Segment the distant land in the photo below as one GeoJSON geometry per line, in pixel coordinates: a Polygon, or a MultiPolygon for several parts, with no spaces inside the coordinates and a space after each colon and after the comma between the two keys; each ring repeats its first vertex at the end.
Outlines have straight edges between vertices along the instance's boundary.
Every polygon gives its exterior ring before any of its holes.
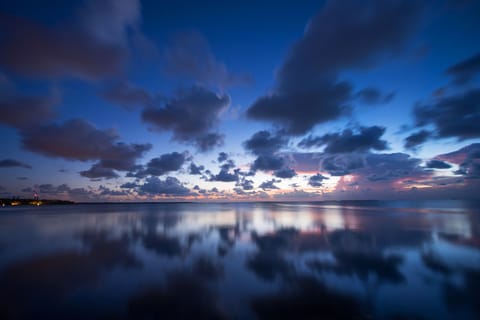
{"type": "Polygon", "coordinates": [[[76,203],[72,201],[62,200],[54,200],[56,199],[51,200],[45,199],[46,200],[32,199],[16,199],[0,198],[0,206],[4,207],[7,206],[23,206],[27,205],[31,206],[50,205],[67,205],[74,204],[76,203]]]}

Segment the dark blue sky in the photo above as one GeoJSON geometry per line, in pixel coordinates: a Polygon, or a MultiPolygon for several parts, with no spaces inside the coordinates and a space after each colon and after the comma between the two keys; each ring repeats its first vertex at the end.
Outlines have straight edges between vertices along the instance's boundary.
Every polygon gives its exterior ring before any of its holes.
{"type": "Polygon", "coordinates": [[[3,143],[0,153],[0,193],[6,197],[16,195],[29,198],[35,190],[44,198],[66,198],[80,201],[173,199],[220,200],[290,200],[432,198],[478,198],[480,171],[480,42],[480,4],[476,1],[280,1],[210,1],[201,4],[196,1],[182,1],[88,0],[84,1],[18,1],[0,4],[0,134],[3,143]]]}

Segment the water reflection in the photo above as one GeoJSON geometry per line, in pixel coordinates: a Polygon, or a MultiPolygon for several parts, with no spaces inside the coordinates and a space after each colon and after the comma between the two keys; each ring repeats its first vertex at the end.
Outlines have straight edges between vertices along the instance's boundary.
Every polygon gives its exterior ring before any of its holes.
{"type": "Polygon", "coordinates": [[[363,319],[415,318],[434,319],[474,319],[480,317],[478,303],[480,296],[480,214],[478,203],[448,202],[349,202],[351,203],[256,204],[81,205],[60,207],[18,208],[0,211],[0,319],[86,319],[179,319],[275,319],[306,318],[363,319]]]}

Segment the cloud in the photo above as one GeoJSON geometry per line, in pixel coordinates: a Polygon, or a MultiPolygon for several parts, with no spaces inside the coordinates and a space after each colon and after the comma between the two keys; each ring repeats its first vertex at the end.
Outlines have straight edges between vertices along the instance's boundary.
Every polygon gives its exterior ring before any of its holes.
{"type": "Polygon", "coordinates": [[[291,178],[295,176],[296,176],[296,171],[288,167],[284,167],[275,171],[274,171],[273,175],[280,178],[291,178]]]}
{"type": "Polygon", "coordinates": [[[333,191],[322,195],[328,199],[400,199],[413,197],[425,199],[438,199],[448,197],[457,197],[463,199],[475,198],[475,192],[480,186],[480,143],[474,143],[456,151],[435,156],[424,164],[422,160],[405,153],[357,153],[329,154],[316,152],[308,153],[288,153],[293,160],[293,167],[300,172],[311,174],[316,171],[325,178],[327,174],[340,177],[333,191]],[[451,174],[440,175],[442,171],[433,169],[451,169],[453,164],[458,165],[458,169],[451,174]]]}
{"type": "Polygon", "coordinates": [[[414,133],[408,136],[405,140],[404,147],[407,149],[415,149],[422,144],[428,140],[432,135],[433,134],[429,131],[425,130],[421,130],[419,131],[414,133]]]}
{"type": "Polygon", "coordinates": [[[48,95],[42,96],[30,96],[7,93],[0,96],[0,113],[1,111],[0,124],[7,125],[19,129],[33,127],[47,122],[55,117],[55,106],[59,104],[60,100],[59,94],[54,91],[48,95]]]}
{"type": "Polygon", "coordinates": [[[228,154],[221,152],[218,157],[219,162],[221,163],[220,170],[217,174],[212,174],[209,169],[205,171],[206,175],[204,176],[207,181],[232,182],[237,182],[236,186],[242,186],[250,184],[245,178],[245,174],[241,173],[239,168],[234,169],[236,166],[233,160],[228,158],[228,154]]]}
{"type": "Polygon", "coordinates": [[[97,164],[92,165],[90,169],[83,171],[80,172],[80,175],[91,179],[98,179],[100,178],[111,179],[119,177],[119,176],[113,169],[104,167],[99,163],[95,163],[97,164]]]}
{"type": "Polygon", "coordinates": [[[303,134],[313,128],[316,124],[325,122],[336,119],[348,113],[351,108],[347,105],[351,92],[351,86],[346,83],[339,83],[337,84],[325,84],[321,87],[309,91],[306,89],[301,92],[276,92],[270,95],[258,98],[254,103],[247,111],[247,115],[250,119],[269,121],[274,123],[285,129],[287,133],[295,135],[303,134]]]}
{"type": "Polygon", "coordinates": [[[181,77],[185,78],[211,86],[217,86],[223,88],[238,85],[248,84],[252,83],[252,78],[248,75],[238,75],[230,72],[224,63],[218,60],[213,53],[206,39],[199,32],[185,32],[178,33],[174,36],[172,41],[166,49],[164,54],[166,74],[176,78],[181,77]]]}
{"type": "Polygon", "coordinates": [[[369,127],[360,127],[356,133],[351,129],[346,129],[340,133],[332,133],[321,136],[309,136],[301,141],[300,141],[299,146],[308,148],[326,145],[324,152],[329,153],[340,153],[363,152],[374,150],[382,151],[387,149],[388,147],[387,141],[380,139],[385,131],[385,127],[375,126],[369,127]]]}
{"type": "Polygon", "coordinates": [[[268,131],[263,130],[257,132],[253,134],[251,138],[244,142],[245,149],[251,152],[255,155],[261,155],[278,152],[288,141],[280,134],[274,135],[268,131]]]}
{"type": "Polygon", "coordinates": [[[142,88],[135,86],[130,83],[125,81],[121,81],[116,83],[104,90],[101,94],[107,100],[119,105],[125,109],[130,111],[137,108],[150,107],[154,106],[161,98],[153,96],[147,91],[142,88]]]}
{"type": "Polygon", "coordinates": [[[361,103],[369,105],[373,105],[386,104],[390,102],[394,99],[395,95],[395,92],[391,92],[387,94],[384,94],[379,90],[370,86],[359,91],[355,94],[355,98],[357,98],[361,103]]]}
{"type": "Polygon", "coordinates": [[[285,161],[283,156],[267,155],[261,155],[256,158],[251,166],[251,170],[254,171],[258,170],[265,171],[279,170],[285,165],[285,161]]]}
{"type": "MultiPolygon", "coordinates": [[[[78,160],[82,161],[100,159],[105,160],[105,162],[116,161],[123,163],[122,157],[133,158],[137,157],[143,152],[150,149],[152,145],[146,144],[142,145],[138,144],[128,144],[117,142],[118,135],[113,129],[105,130],[96,129],[91,123],[81,119],[73,119],[67,121],[62,124],[53,124],[36,128],[22,132],[22,144],[27,150],[37,152],[52,157],[59,157],[71,160],[78,160]]],[[[121,164],[114,167],[124,167],[121,164]]]]}
{"type": "Polygon", "coordinates": [[[164,154],[159,157],[151,159],[144,167],[139,169],[133,176],[140,178],[145,177],[149,175],[156,176],[160,176],[166,174],[170,172],[177,171],[181,168],[187,159],[188,153],[171,152],[173,153],[164,154]]]}
{"type": "Polygon", "coordinates": [[[393,153],[389,154],[370,154],[365,157],[365,166],[358,173],[365,177],[370,181],[388,181],[397,180],[400,178],[413,177],[417,178],[428,177],[432,174],[420,166],[421,160],[416,158],[412,158],[410,155],[403,153],[393,153]]]}
{"type": "Polygon", "coordinates": [[[189,167],[189,174],[194,175],[200,175],[204,172],[202,171],[206,168],[202,165],[197,166],[192,162],[189,167]]]}
{"type": "Polygon", "coordinates": [[[274,183],[281,182],[281,180],[274,179],[270,179],[272,180],[265,181],[260,184],[259,187],[260,188],[264,190],[279,189],[274,183]]]}
{"type": "Polygon", "coordinates": [[[444,161],[434,159],[429,161],[428,161],[426,165],[427,168],[438,169],[447,169],[452,168],[452,166],[444,161]]]}
{"type": "Polygon", "coordinates": [[[414,108],[414,114],[416,121],[416,125],[422,127],[422,126],[431,125],[435,128],[434,138],[448,138],[452,137],[461,140],[471,139],[480,137],[480,126],[477,124],[480,123],[480,89],[476,88],[451,96],[441,98],[431,103],[421,104],[417,104],[414,108]]]}
{"type": "Polygon", "coordinates": [[[450,162],[450,163],[459,164],[473,160],[480,159],[480,143],[473,143],[458,150],[448,153],[439,155],[434,158],[438,159],[450,162]]]}
{"type": "Polygon", "coordinates": [[[138,189],[140,195],[144,194],[152,195],[175,196],[187,196],[193,193],[181,183],[177,178],[168,176],[163,181],[157,177],[148,177],[145,183],[139,186],[138,189]]]}
{"type": "MultiPolygon", "coordinates": [[[[473,143],[458,150],[450,153],[438,155],[434,158],[439,160],[446,161],[459,165],[459,169],[453,173],[460,175],[468,179],[480,179],[480,143],[473,143]]],[[[470,180],[469,183],[473,183],[470,180]]]]}
{"type": "Polygon", "coordinates": [[[361,4],[355,1],[328,1],[323,8],[309,23],[303,36],[293,47],[276,75],[276,86],[270,94],[258,98],[247,111],[247,116],[253,119],[272,122],[294,135],[304,134],[318,124],[337,119],[349,112],[353,96],[351,84],[338,80],[340,73],[347,70],[371,68],[383,58],[398,54],[420,21],[421,4],[412,2],[386,1],[370,1],[361,4]]]}
{"type": "Polygon", "coordinates": [[[321,161],[323,157],[323,153],[319,152],[292,152],[287,154],[292,160],[292,165],[291,163],[292,168],[298,172],[311,173],[315,173],[319,170],[321,161]]]}
{"type": "Polygon", "coordinates": [[[82,26],[86,31],[86,33],[97,39],[100,43],[125,45],[128,41],[128,31],[137,29],[141,19],[141,5],[140,0],[97,0],[93,1],[88,1],[81,12],[82,22],[82,26]]]}
{"type": "Polygon", "coordinates": [[[275,176],[283,178],[290,178],[296,175],[295,171],[289,167],[284,155],[279,153],[280,149],[286,145],[289,141],[282,134],[276,133],[275,135],[268,131],[262,130],[253,134],[251,138],[245,141],[243,145],[246,150],[257,156],[253,163],[251,164],[250,169],[253,173],[258,170],[265,171],[274,171],[275,176]]]}
{"type": "Polygon", "coordinates": [[[480,73],[480,53],[476,53],[468,58],[457,63],[451,66],[446,70],[446,74],[452,76],[454,81],[457,85],[461,85],[465,84],[469,82],[476,76],[480,73]]]}
{"type": "Polygon", "coordinates": [[[132,182],[128,182],[126,183],[125,183],[121,185],[120,184],[120,188],[130,189],[134,189],[139,186],[138,185],[138,184],[132,182]]]}
{"type": "Polygon", "coordinates": [[[328,179],[328,177],[326,177],[318,173],[309,178],[308,184],[313,187],[321,187],[323,184],[323,180],[328,179]]]}
{"type": "Polygon", "coordinates": [[[225,137],[223,134],[215,133],[209,133],[198,137],[194,140],[194,144],[200,152],[205,152],[221,146],[225,143],[224,142],[225,137]]]}
{"type": "Polygon", "coordinates": [[[41,199],[46,199],[50,198],[57,199],[66,199],[74,201],[95,201],[102,200],[99,196],[98,192],[90,187],[86,188],[77,188],[71,187],[66,184],[57,185],[49,184],[38,184],[31,187],[25,188],[20,191],[30,193],[36,191],[41,199]]]}
{"type": "Polygon", "coordinates": [[[114,190],[101,185],[99,187],[99,195],[102,196],[114,197],[117,196],[125,196],[129,195],[128,191],[124,190],[114,190]]]}
{"type": "Polygon", "coordinates": [[[237,186],[241,187],[243,191],[244,190],[249,191],[254,189],[253,180],[250,180],[243,177],[237,184],[237,186]]]}
{"type": "Polygon", "coordinates": [[[195,145],[201,151],[206,151],[223,143],[223,135],[211,131],[217,126],[221,113],[227,108],[230,103],[230,99],[228,95],[224,94],[217,94],[205,88],[197,86],[194,86],[188,89],[184,89],[179,91],[176,97],[168,101],[161,108],[147,108],[143,110],[142,115],[143,121],[152,125],[154,129],[161,130],[172,130],[174,140],[195,145]]]}
{"type": "Polygon", "coordinates": [[[23,162],[13,159],[8,158],[6,159],[0,160],[0,168],[15,167],[19,167],[23,168],[32,169],[32,166],[23,162]]]}
{"type": "Polygon", "coordinates": [[[364,167],[365,163],[364,154],[359,154],[353,153],[351,154],[347,154],[329,155],[322,157],[321,164],[321,168],[333,176],[341,176],[346,175],[351,173],[355,170],[364,167]]]}
{"type": "Polygon", "coordinates": [[[388,192],[392,194],[401,187],[402,181],[411,180],[417,183],[431,177],[434,171],[421,166],[422,160],[403,153],[351,153],[331,154],[314,152],[312,153],[292,153],[291,156],[294,160],[294,166],[297,171],[310,173],[313,171],[320,171],[313,180],[309,179],[309,185],[314,186],[321,186],[322,181],[327,177],[322,173],[327,173],[332,176],[342,177],[336,186],[336,191],[342,191],[342,187],[349,189],[359,187],[359,191],[366,190],[373,190],[386,193],[382,195],[386,197],[388,192]],[[342,178],[349,175],[348,179],[342,178]]]}
{"type": "Polygon", "coordinates": [[[22,146],[27,150],[51,157],[82,161],[95,160],[100,160],[89,170],[83,171],[82,175],[88,177],[100,177],[104,172],[104,177],[109,178],[113,177],[112,169],[122,171],[133,171],[136,167],[136,160],[153,147],[149,144],[128,144],[121,142],[117,142],[118,138],[118,134],[113,130],[101,130],[96,128],[87,121],[80,119],[73,119],[67,121],[62,124],[52,124],[22,131],[21,136],[22,146]]]}
{"type": "Polygon", "coordinates": [[[88,1],[85,7],[79,9],[80,15],[69,20],[80,22],[76,24],[67,24],[52,26],[47,26],[19,17],[2,14],[0,18],[2,29],[9,31],[2,33],[3,44],[0,53],[0,64],[7,69],[23,75],[58,77],[68,76],[91,80],[116,75],[122,72],[129,53],[127,46],[128,30],[136,30],[140,17],[140,2],[136,0],[115,1],[111,0],[88,1]]]}
{"type": "Polygon", "coordinates": [[[220,152],[218,155],[217,160],[220,163],[226,161],[228,158],[228,154],[224,152],[220,152]]]}
{"type": "Polygon", "coordinates": [[[218,174],[210,176],[209,181],[228,182],[234,182],[239,180],[239,170],[236,170],[232,173],[228,171],[230,170],[223,168],[222,167],[218,174]]]}

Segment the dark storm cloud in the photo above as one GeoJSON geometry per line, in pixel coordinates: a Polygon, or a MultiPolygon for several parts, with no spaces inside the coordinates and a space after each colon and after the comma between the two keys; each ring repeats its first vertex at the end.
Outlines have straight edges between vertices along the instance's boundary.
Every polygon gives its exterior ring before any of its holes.
{"type": "Polygon", "coordinates": [[[119,82],[112,85],[100,94],[107,100],[119,105],[127,110],[132,110],[136,108],[151,107],[160,99],[160,97],[156,97],[150,94],[149,92],[142,88],[135,86],[128,82],[122,81],[124,82],[119,82]]]}
{"type": "Polygon", "coordinates": [[[70,20],[81,22],[76,24],[66,24],[54,26],[47,26],[18,17],[1,14],[0,19],[1,29],[9,32],[2,32],[3,44],[0,53],[0,62],[5,68],[26,75],[51,76],[71,76],[88,79],[96,79],[121,73],[128,55],[127,43],[127,30],[135,29],[140,17],[140,1],[118,1],[106,0],[87,2],[85,7],[79,9],[80,16],[70,20]]]}
{"type": "Polygon", "coordinates": [[[165,60],[165,71],[169,76],[187,78],[204,84],[222,87],[227,87],[235,85],[248,84],[252,82],[251,76],[245,75],[239,75],[231,73],[227,68],[225,64],[217,59],[212,52],[207,40],[198,32],[184,32],[175,34],[170,45],[166,48],[164,56],[165,60]]]}
{"type": "Polygon", "coordinates": [[[472,56],[449,67],[446,71],[447,74],[453,77],[455,83],[459,85],[465,84],[469,82],[476,76],[480,75],[480,53],[477,53],[472,56]]]}
{"type": "Polygon", "coordinates": [[[147,178],[145,183],[138,188],[140,194],[158,195],[171,196],[187,196],[192,194],[190,190],[183,185],[177,178],[168,176],[163,181],[157,177],[151,177],[147,178]]]}
{"type": "Polygon", "coordinates": [[[177,171],[182,167],[186,160],[188,155],[187,153],[172,152],[168,154],[164,154],[159,157],[151,159],[146,165],[135,174],[136,177],[144,177],[149,175],[156,176],[160,176],[170,172],[177,171]]]}
{"type": "Polygon", "coordinates": [[[195,86],[188,89],[180,90],[175,98],[171,99],[159,108],[146,108],[142,113],[142,118],[144,122],[153,125],[153,128],[159,130],[171,130],[173,133],[173,139],[181,142],[194,144],[201,151],[206,151],[223,143],[223,135],[213,132],[219,121],[220,114],[227,108],[230,103],[230,99],[228,95],[224,94],[218,94],[203,87],[195,86]]]}
{"type": "Polygon", "coordinates": [[[419,131],[414,133],[410,135],[406,138],[405,139],[404,147],[407,149],[414,149],[416,148],[428,140],[432,135],[433,134],[429,131],[425,130],[421,130],[419,131]]]}
{"type": "Polygon", "coordinates": [[[309,136],[301,141],[300,141],[299,146],[308,148],[326,145],[324,152],[329,153],[339,153],[362,152],[371,150],[376,150],[380,151],[388,149],[387,141],[380,139],[385,131],[385,127],[373,126],[371,127],[360,127],[356,133],[351,129],[347,129],[340,133],[336,133],[326,134],[322,136],[309,136]]]}
{"type": "Polygon", "coordinates": [[[259,186],[259,188],[263,189],[264,191],[267,190],[276,189],[280,189],[274,184],[280,182],[281,182],[281,180],[273,179],[262,182],[259,186]]]}
{"type": "Polygon", "coordinates": [[[318,173],[309,178],[309,180],[308,184],[313,187],[321,187],[323,184],[323,180],[328,179],[328,177],[326,177],[318,173]]]}
{"type": "Polygon", "coordinates": [[[133,170],[137,167],[136,160],[142,156],[145,152],[151,149],[151,144],[128,144],[121,142],[117,142],[119,137],[115,131],[111,130],[101,130],[96,128],[87,121],[80,119],[73,119],[61,124],[52,124],[22,131],[21,136],[22,146],[27,150],[51,157],[57,157],[69,160],[78,160],[82,161],[95,160],[100,160],[93,165],[91,169],[82,172],[82,176],[93,178],[103,177],[110,178],[114,177],[114,172],[108,169],[123,171],[129,171],[133,170]]]}
{"type": "Polygon", "coordinates": [[[435,138],[446,138],[453,137],[460,140],[471,139],[480,137],[480,105],[480,89],[476,88],[454,95],[442,98],[430,103],[415,105],[414,112],[417,126],[433,125],[435,128],[435,138]]]}
{"type": "Polygon", "coordinates": [[[438,169],[448,169],[452,167],[451,165],[443,161],[434,159],[429,161],[428,161],[426,165],[427,168],[438,169]]]}
{"type": "Polygon", "coordinates": [[[355,94],[355,98],[357,98],[361,103],[369,105],[373,105],[386,104],[392,101],[395,96],[395,92],[391,92],[387,94],[382,93],[380,90],[372,87],[368,87],[361,90],[355,94]]]}
{"type": "Polygon", "coordinates": [[[13,159],[2,159],[4,160],[0,160],[0,168],[14,167],[18,167],[30,169],[32,168],[32,166],[23,162],[13,159]]]}
{"type": "Polygon", "coordinates": [[[27,96],[16,94],[2,94],[0,98],[0,124],[6,125],[21,129],[30,127],[45,123],[51,120],[55,117],[55,107],[60,101],[59,95],[54,92],[45,96],[27,96]]]}
{"type": "Polygon", "coordinates": [[[361,3],[354,1],[329,1],[320,12],[310,21],[302,38],[294,45],[277,74],[275,90],[271,94],[258,98],[248,110],[247,115],[252,119],[269,121],[281,126],[290,134],[304,134],[318,124],[336,119],[348,112],[353,98],[352,87],[348,82],[337,81],[340,72],[350,69],[365,69],[373,66],[385,57],[396,54],[401,50],[409,36],[418,24],[421,10],[421,4],[414,2],[386,1],[370,1],[361,3]]]}

